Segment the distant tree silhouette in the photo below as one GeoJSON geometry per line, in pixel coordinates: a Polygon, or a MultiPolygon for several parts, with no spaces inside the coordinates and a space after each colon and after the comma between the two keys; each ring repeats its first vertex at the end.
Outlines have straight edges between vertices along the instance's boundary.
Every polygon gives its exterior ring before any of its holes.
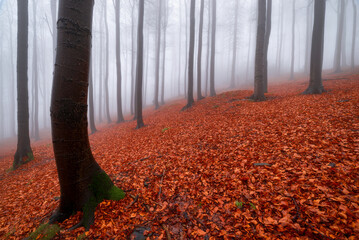
{"type": "Polygon", "coordinates": [[[18,18],[17,51],[17,95],[18,113],[17,117],[18,127],[18,136],[17,149],[14,157],[13,168],[15,169],[26,162],[33,159],[33,153],[30,145],[29,128],[29,117],[28,94],[28,77],[27,73],[28,67],[28,0],[17,0],[18,12],[18,18]]]}
{"type": "Polygon", "coordinates": [[[216,42],[216,0],[212,0],[212,19],[211,46],[211,53],[210,80],[210,96],[212,97],[216,95],[215,88],[215,62],[216,42]]]}
{"type": "Polygon", "coordinates": [[[312,39],[311,56],[310,75],[310,79],[308,88],[304,92],[304,94],[319,94],[323,92],[324,88],[322,82],[322,70],[323,58],[324,38],[325,20],[326,0],[315,0],[315,4],[314,9],[315,12],[314,17],[314,22],[312,39]]]}

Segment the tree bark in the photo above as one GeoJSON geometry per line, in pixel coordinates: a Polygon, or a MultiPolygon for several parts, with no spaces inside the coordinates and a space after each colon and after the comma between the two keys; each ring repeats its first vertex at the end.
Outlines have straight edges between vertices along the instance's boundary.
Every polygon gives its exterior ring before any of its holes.
{"type": "Polygon", "coordinates": [[[210,41],[211,37],[210,33],[211,29],[211,14],[210,1],[208,1],[208,17],[207,34],[207,49],[206,66],[206,77],[205,82],[206,80],[205,89],[205,97],[209,96],[208,95],[208,88],[210,79],[209,75],[210,57],[210,46],[211,48],[210,41]]]}
{"type": "Polygon", "coordinates": [[[342,71],[341,66],[341,57],[343,33],[344,17],[345,0],[340,0],[339,2],[338,0],[337,28],[336,44],[334,57],[334,61],[333,68],[335,73],[338,73],[342,71]]]}
{"type": "Polygon", "coordinates": [[[136,129],[142,128],[144,125],[142,113],[142,93],[143,71],[143,35],[144,13],[144,0],[139,0],[138,22],[137,45],[137,55],[136,76],[136,108],[136,114],[137,124],[136,129]]]}
{"type": "Polygon", "coordinates": [[[202,79],[202,51],[203,33],[203,27],[204,9],[204,0],[201,0],[200,13],[199,32],[198,49],[197,68],[197,99],[199,100],[203,99],[202,92],[202,83],[201,85],[202,79]]]}
{"type": "Polygon", "coordinates": [[[293,80],[294,78],[294,64],[295,60],[294,56],[295,52],[295,16],[295,6],[296,0],[293,0],[292,13],[292,46],[291,52],[292,50],[291,57],[291,62],[290,79],[293,80]]]}
{"type": "Polygon", "coordinates": [[[29,117],[28,94],[28,77],[27,73],[28,65],[28,0],[17,0],[18,12],[18,29],[17,56],[17,94],[18,112],[17,116],[18,126],[18,135],[17,150],[14,157],[13,168],[15,169],[22,164],[33,159],[33,155],[32,150],[30,145],[29,128],[29,117]]]}
{"type": "MultiPolygon", "coordinates": [[[[97,130],[95,125],[94,108],[94,104],[93,87],[93,68],[92,59],[90,62],[89,83],[89,118],[91,134],[94,134],[97,130]]],[[[91,54],[91,59],[93,58],[91,54]]]]}
{"type": "Polygon", "coordinates": [[[53,47],[53,59],[55,63],[56,52],[56,48],[57,32],[56,26],[57,16],[57,0],[50,0],[51,13],[52,21],[52,29],[53,47]]]}
{"type": "Polygon", "coordinates": [[[216,43],[216,0],[212,0],[212,24],[211,43],[211,58],[210,77],[210,95],[211,97],[216,96],[215,87],[215,63],[216,43]]]}
{"type": "Polygon", "coordinates": [[[353,71],[355,67],[355,58],[356,40],[357,22],[357,7],[355,1],[356,0],[352,0],[353,14],[353,25],[352,42],[352,46],[351,63],[351,67],[353,71]]]}
{"type": "Polygon", "coordinates": [[[168,19],[168,5],[167,1],[164,2],[163,19],[163,43],[162,48],[163,46],[162,55],[163,53],[162,60],[162,72],[161,91],[161,105],[164,105],[165,103],[164,98],[165,78],[165,74],[166,66],[165,68],[166,62],[166,47],[167,43],[166,43],[168,19]]]}
{"type": "Polygon", "coordinates": [[[264,92],[267,93],[268,91],[268,51],[269,43],[271,32],[272,5],[272,0],[267,0],[267,4],[266,23],[265,36],[264,55],[264,92]]]}
{"type": "Polygon", "coordinates": [[[235,3],[235,15],[233,37],[233,53],[232,64],[231,81],[230,88],[234,88],[235,87],[236,69],[237,48],[237,41],[238,23],[238,8],[239,4],[237,3],[240,1],[236,0],[235,3]]]}
{"type": "Polygon", "coordinates": [[[89,75],[89,66],[91,47],[91,33],[93,6],[94,0],[79,1],[75,0],[60,0],[59,9],[57,52],[52,93],[51,104],[51,121],[53,146],[61,191],[60,204],[58,210],[50,219],[50,223],[63,221],[77,211],[84,211],[83,220],[74,227],[83,226],[88,229],[93,221],[96,206],[105,199],[114,199],[118,200],[124,197],[124,192],[114,186],[111,180],[96,162],[91,152],[87,128],[87,98],[89,75]]]}
{"type": "Polygon", "coordinates": [[[265,100],[264,91],[264,51],[265,47],[264,45],[265,39],[266,17],[266,0],[258,0],[258,12],[257,33],[256,44],[255,67],[255,72],[254,89],[254,93],[252,97],[251,98],[255,101],[261,101],[265,100]]]}
{"type": "Polygon", "coordinates": [[[322,82],[322,72],[323,56],[324,40],[325,18],[326,0],[315,0],[315,4],[314,9],[315,12],[314,17],[314,22],[312,40],[311,57],[310,76],[310,80],[308,88],[304,92],[304,94],[321,94],[324,90],[322,82]]]}
{"type": "Polygon", "coordinates": [[[306,42],[305,55],[305,59],[304,72],[307,73],[309,72],[310,62],[310,56],[311,48],[310,44],[311,40],[311,36],[312,32],[311,33],[313,23],[312,22],[313,17],[312,4],[312,0],[308,0],[307,7],[306,16],[307,14],[306,21],[306,42]]]}
{"type": "Polygon", "coordinates": [[[117,80],[117,123],[120,123],[124,121],[122,106],[122,83],[121,62],[121,53],[120,40],[121,42],[120,33],[120,0],[116,0],[115,5],[115,11],[116,31],[116,60],[117,80]]]}
{"type": "Polygon", "coordinates": [[[157,22],[157,36],[156,45],[156,57],[155,76],[155,90],[154,101],[155,109],[158,109],[159,107],[159,100],[158,102],[159,95],[159,91],[160,65],[160,60],[161,40],[161,31],[162,11],[162,0],[158,0],[159,5],[158,9],[157,22]]]}
{"type": "Polygon", "coordinates": [[[190,32],[188,62],[188,85],[187,100],[187,104],[183,109],[182,107],[182,111],[192,107],[193,103],[194,103],[193,90],[193,81],[194,75],[193,77],[194,67],[194,52],[195,32],[195,0],[191,0],[190,11],[190,32]]]}
{"type": "Polygon", "coordinates": [[[131,46],[131,92],[130,97],[131,95],[130,108],[131,114],[134,114],[135,109],[134,108],[135,103],[134,102],[135,97],[134,96],[135,72],[135,30],[135,9],[135,5],[134,1],[132,6],[131,25],[131,35],[132,39],[131,46]]]}
{"type": "Polygon", "coordinates": [[[109,72],[109,34],[107,16],[107,6],[106,2],[108,1],[103,1],[105,2],[104,7],[104,20],[105,24],[106,40],[106,49],[105,74],[104,84],[105,92],[105,109],[106,113],[107,123],[111,123],[112,121],[110,116],[109,103],[109,92],[108,88],[109,72]]]}
{"type": "Polygon", "coordinates": [[[35,0],[33,0],[33,8],[32,6],[33,12],[33,16],[34,20],[33,27],[33,47],[32,70],[34,94],[34,100],[33,98],[34,104],[34,119],[33,123],[34,129],[34,138],[36,142],[40,139],[39,130],[39,118],[38,120],[39,112],[39,103],[38,94],[39,96],[38,90],[39,86],[38,85],[38,80],[39,76],[38,72],[37,45],[37,28],[36,19],[37,15],[36,11],[37,5],[35,0]]]}

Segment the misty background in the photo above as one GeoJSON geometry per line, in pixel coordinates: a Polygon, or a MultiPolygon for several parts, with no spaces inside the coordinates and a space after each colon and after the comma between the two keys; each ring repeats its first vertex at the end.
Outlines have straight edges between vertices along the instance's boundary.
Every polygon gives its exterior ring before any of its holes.
{"type": "MultiPolygon", "coordinates": [[[[238,14],[237,59],[235,73],[235,89],[253,89],[255,46],[257,11],[257,1],[249,0],[226,0],[217,2],[216,65],[216,75],[215,82],[217,92],[229,90],[231,80],[235,18],[238,14]],[[239,2],[238,9],[235,8],[235,1],[239,2]]],[[[314,0],[272,0],[272,30],[269,43],[268,62],[269,86],[276,81],[290,81],[293,28],[293,5],[295,1],[294,48],[294,71],[297,78],[308,77],[308,63],[310,52],[313,18],[314,0]]],[[[50,101],[53,76],[54,56],[53,36],[56,32],[52,19],[51,0],[29,0],[29,62],[28,67],[30,123],[30,133],[33,137],[36,94],[38,98],[38,116],[40,129],[50,130],[50,101]]],[[[116,73],[115,8],[112,0],[95,0],[93,24],[92,73],[94,88],[95,123],[107,123],[104,104],[106,70],[108,72],[108,89],[109,105],[112,122],[116,122],[116,73]],[[108,38],[108,63],[106,59],[106,42],[108,38]]],[[[186,83],[187,77],[186,66],[189,44],[189,22],[190,0],[165,0],[166,11],[161,24],[166,37],[162,34],[161,45],[165,47],[165,61],[161,61],[160,79],[164,78],[164,100],[168,102],[174,99],[185,98],[186,83]]],[[[16,136],[17,127],[16,90],[17,13],[17,2],[12,0],[0,0],[0,140],[16,136]]],[[[122,103],[126,120],[131,119],[131,91],[134,91],[134,80],[136,68],[136,56],[138,4],[137,0],[121,0],[120,5],[122,84],[122,103]]],[[[144,108],[154,108],[153,102],[155,85],[156,28],[156,20],[158,12],[158,0],[145,0],[144,50],[144,108]]],[[[338,0],[327,0],[323,71],[330,71],[333,67],[337,30],[338,0]]],[[[353,18],[352,1],[347,0],[342,48],[342,65],[344,70],[351,68],[351,54],[355,55],[355,64],[358,63],[359,48],[352,54],[353,18]]],[[[207,67],[209,59],[208,48],[209,39],[210,1],[205,0],[202,63],[202,95],[208,96],[209,88],[208,80],[209,76],[207,67]]],[[[196,32],[195,65],[197,58],[199,14],[200,1],[196,1],[196,32]]],[[[194,90],[196,94],[196,72],[195,74],[194,90]]],[[[160,100],[162,83],[160,80],[160,100]]],[[[161,46],[161,59],[164,50],[161,46]]]]}

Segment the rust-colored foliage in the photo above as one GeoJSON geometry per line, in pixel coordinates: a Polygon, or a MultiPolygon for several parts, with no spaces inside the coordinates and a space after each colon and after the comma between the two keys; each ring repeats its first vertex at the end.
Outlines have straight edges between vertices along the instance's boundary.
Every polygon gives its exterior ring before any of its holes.
{"type": "MultiPolygon", "coordinates": [[[[305,80],[272,86],[265,102],[251,102],[244,98],[252,93],[248,91],[226,92],[215,97],[202,100],[186,111],[179,112],[186,102],[178,101],[167,105],[157,111],[147,110],[144,115],[147,127],[135,131],[135,121],[103,127],[98,133],[91,135],[90,140],[95,158],[117,186],[127,191],[127,197],[121,201],[104,201],[97,207],[95,223],[86,234],[90,239],[101,238],[123,239],[131,234],[136,227],[141,226],[145,234],[152,239],[165,239],[170,236],[174,239],[203,239],[206,235],[211,239],[252,238],[267,239],[359,239],[359,141],[359,75],[326,77],[344,79],[324,81],[325,89],[331,90],[321,95],[299,95],[308,86],[305,80]]],[[[34,230],[41,222],[46,221],[58,205],[59,187],[52,148],[49,142],[33,147],[35,160],[12,172],[5,171],[11,167],[13,153],[9,152],[0,162],[0,238],[9,234],[9,239],[21,239],[34,230]]],[[[71,239],[84,233],[83,228],[72,231],[61,231],[59,239],[71,239]]],[[[80,217],[79,213],[60,225],[64,230],[78,222],[80,217]]]]}

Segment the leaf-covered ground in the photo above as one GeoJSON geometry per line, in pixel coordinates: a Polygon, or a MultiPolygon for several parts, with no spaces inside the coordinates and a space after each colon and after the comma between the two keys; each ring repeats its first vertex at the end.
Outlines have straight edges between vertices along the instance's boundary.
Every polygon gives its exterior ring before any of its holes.
{"type": "MultiPolygon", "coordinates": [[[[135,130],[135,121],[104,126],[96,134],[89,136],[95,158],[118,186],[127,192],[127,197],[121,201],[105,201],[97,207],[95,223],[86,234],[89,239],[123,239],[130,236],[136,228],[152,239],[239,239],[359,239],[359,75],[329,75],[323,85],[329,92],[319,95],[299,95],[307,86],[307,80],[272,85],[266,102],[252,102],[245,99],[252,91],[235,91],[222,93],[213,98],[208,98],[196,103],[194,107],[184,112],[180,112],[186,101],[178,101],[167,104],[157,111],[145,110],[145,129],[135,130]]],[[[0,238],[20,239],[26,236],[48,218],[58,205],[59,187],[51,143],[49,140],[33,147],[35,160],[13,172],[6,172],[11,167],[13,152],[8,152],[0,161],[0,238]]],[[[61,230],[58,239],[75,238],[84,233],[83,228],[72,231],[61,230]]],[[[80,218],[79,213],[60,225],[64,230],[75,224],[80,218]]]]}

